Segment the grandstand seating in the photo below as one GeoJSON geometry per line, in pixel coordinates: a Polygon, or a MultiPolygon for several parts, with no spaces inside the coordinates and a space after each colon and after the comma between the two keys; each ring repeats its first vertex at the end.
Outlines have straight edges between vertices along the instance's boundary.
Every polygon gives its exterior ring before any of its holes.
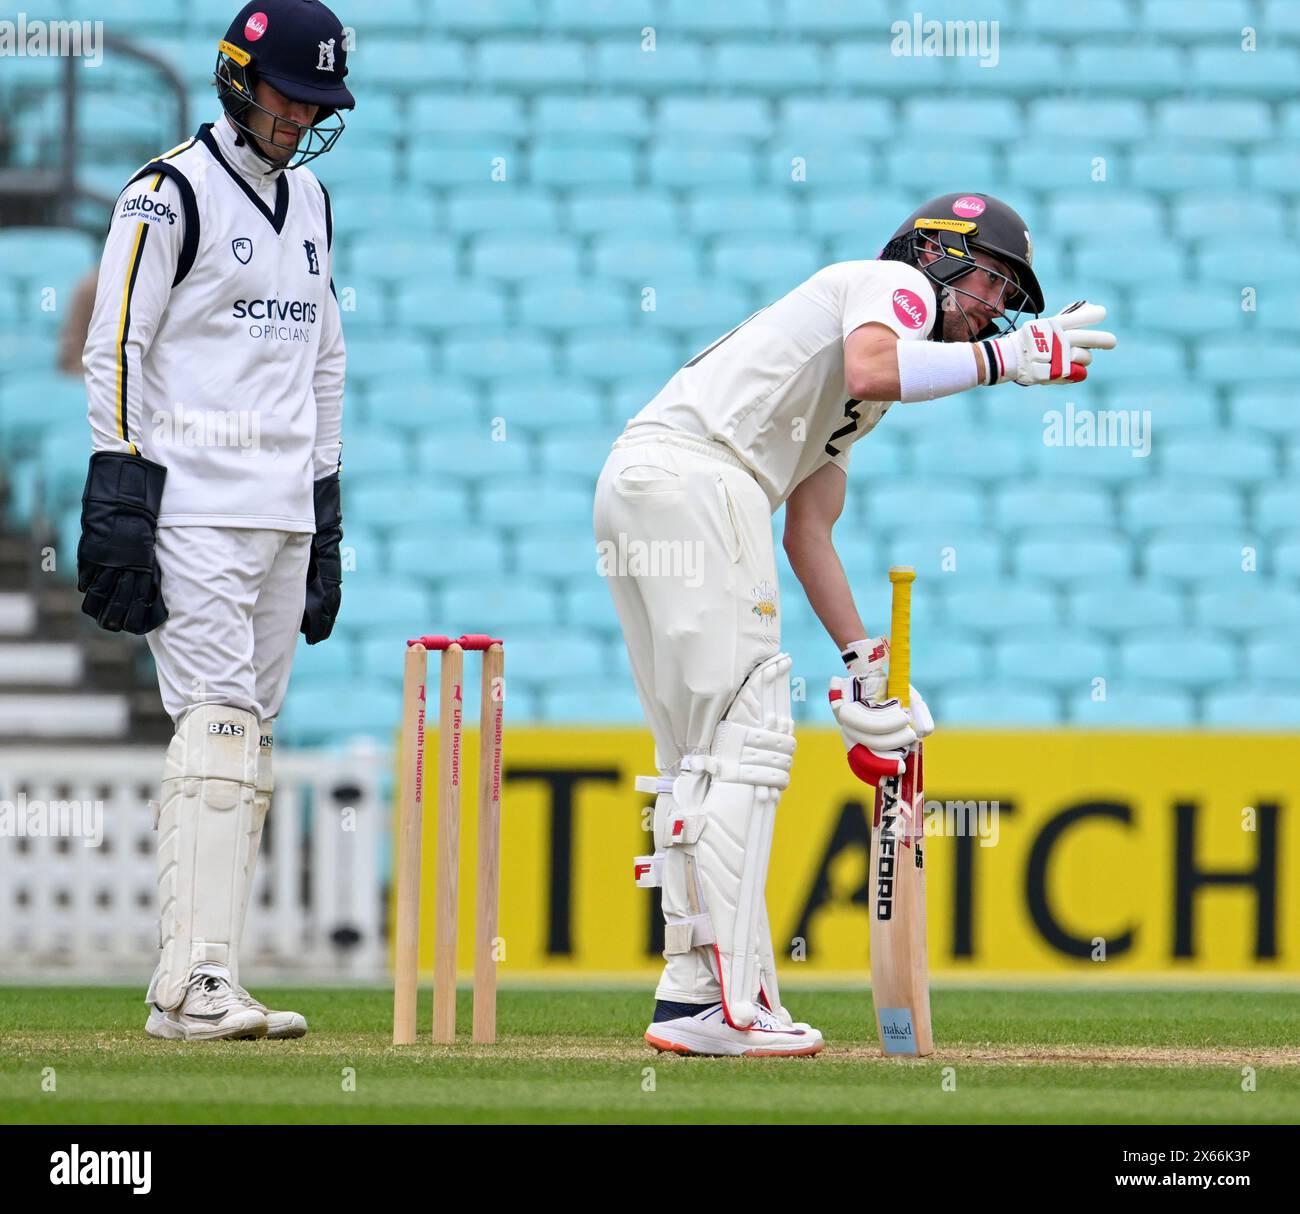
{"type": "MultiPolygon", "coordinates": [[[[1292,339],[1300,301],[1300,255],[1283,235],[1300,215],[1300,7],[1291,0],[1093,0],[1085,6],[1022,0],[931,0],[926,19],[999,17],[1004,23],[997,71],[966,58],[895,56],[885,34],[898,6],[870,0],[386,0],[350,17],[362,28],[350,61],[359,106],[336,150],[312,166],[331,190],[336,220],[335,267],[350,355],[344,454],[345,531],[352,554],[336,638],[301,653],[280,733],[289,742],[329,742],[393,727],[402,638],[430,630],[475,628],[509,638],[510,717],[611,722],[640,719],[614,614],[593,564],[590,494],[617,431],[684,359],[828,261],[872,256],[920,198],[961,187],[999,193],[1027,215],[1051,311],[1083,292],[1109,303],[1122,344],[1084,384],[1054,393],[1004,389],[894,409],[855,451],[839,540],[872,627],[885,627],[884,568],[896,560],[918,566],[916,677],[942,724],[1287,727],[1300,723],[1300,350],[1292,339]],[[1051,440],[1068,402],[1077,415],[1131,411],[1149,430],[1150,452],[1051,440]],[[1242,27],[1258,29],[1259,50],[1241,50],[1242,27]]],[[[0,448],[13,526],[50,522],[64,549],[73,544],[88,441],[80,383],[54,372],[54,342],[72,286],[94,264],[100,231],[0,229],[0,448]]],[[[142,66],[111,56],[85,80],[83,183],[112,195],[142,158],[176,143],[170,101],[142,66]]],[[[93,15],[171,60],[184,79],[194,124],[212,119],[213,6],[194,0],[101,0],[93,15]]],[[[11,164],[52,163],[59,112],[51,64],[12,59],[0,71],[0,131],[12,131],[11,164]]],[[[801,719],[826,720],[819,680],[835,672],[837,657],[803,599],[778,543],[785,642],[811,691],[795,705],[801,719]]],[[[64,15],[65,3],[26,0],[28,20],[64,15]]]]}

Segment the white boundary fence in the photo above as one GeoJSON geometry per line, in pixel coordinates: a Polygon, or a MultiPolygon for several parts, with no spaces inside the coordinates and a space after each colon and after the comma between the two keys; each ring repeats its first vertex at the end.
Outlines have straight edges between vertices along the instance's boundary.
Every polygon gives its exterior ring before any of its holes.
{"type": "MultiPolygon", "coordinates": [[[[65,977],[70,980],[148,979],[157,958],[156,835],[148,802],[158,798],[163,756],[158,748],[4,748],[0,748],[0,979],[65,977]]],[[[241,956],[244,980],[381,980],[387,973],[384,900],[390,817],[385,791],[390,764],[389,754],[370,747],[341,752],[276,751],[276,789],[263,840],[241,956]]]]}

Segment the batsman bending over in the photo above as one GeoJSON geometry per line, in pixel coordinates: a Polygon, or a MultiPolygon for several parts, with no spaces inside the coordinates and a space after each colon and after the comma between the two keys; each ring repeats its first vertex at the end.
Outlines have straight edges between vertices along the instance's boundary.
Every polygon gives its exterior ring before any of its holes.
{"type": "Polygon", "coordinates": [[[1105,308],[1081,302],[1017,328],[1021,315],[1045,310],[1026,224],[1009,206],[985,194],[950,194],[926,202],[899,228],[878,259],[831,264],[695,356],[626,427],[604,466],[596,491],[594,525],[601,553],[672,552],[699,554],[668,571],[654,565],[610,571],[609,584],[627,645],[637,690],[655,740],[658,776],[638,778],[637,789],[656,792],[653,856],[638,859],[638,885],[662,887],[666,963],[646,1041],[662,1050],[711,1055],[805,1055],[822,1049],[822,1035],[782,1007],[765,904],[765,885],[777,803],[788,783],[795,743],[790,705],[789,656],[780,652],[779,599],[770,517],[785,503],[784,547],[814,611],[842,654],[848,676],[832,679],[831,704],[848,750],[861,743],[871,757],[855,767],[870,782],[902,772],[905,749],[934,730],[930,712],[913,688],[909,710],[884,694],[888,638],[868,637],[831,537],[844,504],[850,445],[875,427],[895,402],[916,403],[991,384],[1067,384],[1084,378],[1094,350],[1114,347],[1114,335],[1086,327],[1104,320],[1105,308]]]}

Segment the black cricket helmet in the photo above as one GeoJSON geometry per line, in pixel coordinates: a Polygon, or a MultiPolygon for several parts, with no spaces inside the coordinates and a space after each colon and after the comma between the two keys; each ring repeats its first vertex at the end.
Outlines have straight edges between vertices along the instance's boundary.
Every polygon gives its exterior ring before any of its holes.
{"type": "Polygon", "coordinates": [[[917,267],[934,284],[939,311],[945,310],[945,294],[950,296],[955,307],[965,314],[961,296],[975,298],[956,284],[978,267],[971,253],[976,249],[1001,260],[1012,271],[1012,278],[988,269],[993,278],[1003,280],[1003,291],[995,303],[997,314],[975,337],[981,339],[996,337],[1019,326],[1022,313],[1041,314],[1045,307],[1042,289],[1032,268],[1033,244],[1026,224],[1018,213],[996,197],[978,193],[951,193],[926,201],[900,226],[882,252],[882,259],[904,261],[917,267]],[[922,266],[920,254],[927,251],[939,254],[934,260],[922,266]]]}
{"type": "Polygon", "coordinates": [[[296,168],[331,149],[345,127],[339,110],[353,108],[356,101],[343,80],[347,76],[345,33],[338,17],[320,0],[252,0],[239,11],[219,45],[215,73],[218,96],[227,114],[255,151],[277,167],[296,168]],[[253,100],[257,80],[264,80],[289,99],[319,106],[314,122],[308,126],[274,114],[253,100]],[[296,153],[283,162],[265,156],[245,119],[253,108],[272,115],[274,121],[268,141],[286,150],[296,147],[296,153]]]}

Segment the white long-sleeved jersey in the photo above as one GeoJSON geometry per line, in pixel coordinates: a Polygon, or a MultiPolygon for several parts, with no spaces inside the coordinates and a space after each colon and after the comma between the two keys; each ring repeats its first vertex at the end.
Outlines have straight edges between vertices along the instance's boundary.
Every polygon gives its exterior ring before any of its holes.
{"type": "Polygon", "coordinates": [[[312,482],[338,470],[346,355],[332,279],[332,217],[328,195],[309,169],[275,170],[252,151],[223,116],[216,124],[204,124],[193,139],[145,165],[118,197],[102,257],[94,311],[83,356],[94,449],[133,451],[168,468],[159,523],[315,531],[312,482]]]}
{"type": "Polygon", "coordinates": [[[831,264],[753,316],[685,364],[628,424],[629,431],[644,425],[666,426],[724,443],[735,451],[764,489],[774,512],[803,480],[829,461],[847,471],[851,444],[875,427],[892,403],[849,399],[844,376],[844,341],[860,325],[875,321],[892,329],[901,340],[925,341],[936,323],[935,291],[921,272],[901,262],[861,260],[831,264]]]}

